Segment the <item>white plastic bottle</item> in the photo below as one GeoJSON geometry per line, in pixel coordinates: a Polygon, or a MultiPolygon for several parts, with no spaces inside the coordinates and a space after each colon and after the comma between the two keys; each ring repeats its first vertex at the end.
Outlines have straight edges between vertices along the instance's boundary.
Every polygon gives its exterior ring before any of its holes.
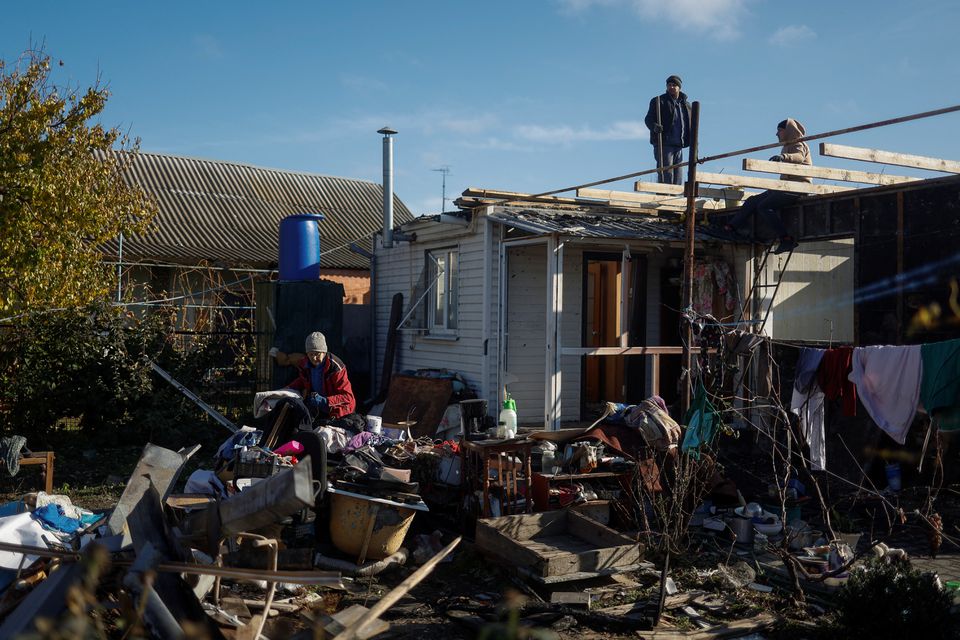
{"type": "Polygon", "coordinates": [[[509,394],[506,394],[502,409],[499,415],[498,421],[505,425],[505,438],[516,438],[517,430],[517,420],[516,403],[509,394]]]}

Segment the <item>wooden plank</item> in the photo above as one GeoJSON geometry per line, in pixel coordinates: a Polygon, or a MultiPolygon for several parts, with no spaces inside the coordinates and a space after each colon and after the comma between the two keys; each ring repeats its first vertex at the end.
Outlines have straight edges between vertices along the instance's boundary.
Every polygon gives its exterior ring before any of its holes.
{"type": "Polygon", "coordinates": [[[551,604],[571,605],[584,607],[589,610],[591,607],[591,594],[588,592],[555,592],[551,593],[550,600],[551,604]]]}
{"type": "Polygon", "coordinates": [[[640,557],[640,551],[636,544],[626,545],[602,548],[596,548],[578,553],[563,553],[550,557],[547,561],[545,575],[549,576],[564,575],[576,572],[594,572],[613,567],[636,564],[640,557]]]}
{"type": "Polygon", "coordinates": [[[550,202],[564,204],[577,204],[576,199],[553,196],[542,196],[534,197],[530,194],[516,192],[486,189],[474,187],[469,187],[462,192],[461,196],[467,198],[471,197],[484,199],[488,198],[503,199],[513,199],[527,201],[531,201],[550,202]]]}
{"type": "MultiPolygon", "coordinates": [[[[745,195],[748,195],[743,189],[731,187],[725,188],[715,188],[700,186],[698,184],[697,195],[700,197],[713,198],[727,200],[738,200],[743,199],[745,195]]],[[[634,191],[639,192],[646,192],[658,194],[670,194],[683,196],[685,192],[685,185],[679,185],[638,181],[634,185],[634,191]]]]}
{"type": "Polygon", "coordinates": [[[834,180],[867,184],[884,185],[898,184],[920,180],[916,178],[878,173],[825,167],[783,162],[775,162],[752,159],[743,159],[743,170],[834,180]]]}
{"type": "Polygon", "coordinates": [[[704,183],[738,186],[805,194],[826,194],[843,192],[852,190],[852,188],[832,185],[818,185],[802,182],[726,174],[698,172],[698,181],[704,183]]]}
{"type": "MultiPolygon", "coordinates": [[[[358,624],[370,613],[368,608],[358,604],[354,604],[347,608],[330,616],[329,621],[323,626],[323,630],[331,637],[343,632],[345,629],[358,624]]],[[[365,640],[378,634],[386,632],[389,628],[389,624],[384,621],[378,620],[365,629],[363,633],[356,636],[361,640],[365,640]]]]}
{"type": "MultiPolygon", "coordinates": [[[[587,199],[600,200],[606,203],[619,203],[647,209],[653,209],[684,210],[686,206],[685,198],[681,196],[661,195],[653,195],[631,192],[597,189],[579,189],[577,193],[578,197],[587,199]]],[[[696,203],[698,208],[703,208],[706,203],[701,201],[696,203]]]]}
{"type": "Polygon", "coordinates": [[[537,536],[559,535],[567,530],[567,513],[563,510],[558,510],[532,514],[504,516],[479,520],[477,524],[486,526],[503,533],[512,540],[527,540],[537,536]]]}
{"type": "Polygon", "coordinates": [[[654,205],[666,202],[673,202],[678,203],[685,202],[685,197],[681,195],[673,195],[667,194],[653,195],[646,193],[629,192],[623,191],[589,188],[577,189],[577,197],[584,198],[654,205]]]}
{"type": "Polygon", "coordinates": [[[607,567],[597,571],[584,571],[553,576],[543,576],[525,567],[518,567],[518,571],[539,583],[547,585],[611,576],[616,574],[633,572],[642,569],[651,571],[654,567],[649,563],[642,562],[637,564],[607,567]]]}
{"type": "Polygon", "coordinates": [[[828,143],[820,143],[820,154],[824,156],[859,160],[891,165],[908,167],[950,173],[960,173],[960,162],[931,157],[899,153],[881,150],[828,143]]]}
{"type": "Polygon", "coordinates": [[[535,550],[525,547],[498,530],[478,522],[476,527],[475,540],[477,547],[502,559],[515,566],[527,567],[539,575],[541,568],[542,558],[535,550]]]}
{"type": "Polygon", "coordinates": [[[628,545],[638,545],[636,541],[605,525],[575,511],[570,511],[568,517],[568,531],[572,534],[595,546],[601,546],[606,547],[628,545]]]}

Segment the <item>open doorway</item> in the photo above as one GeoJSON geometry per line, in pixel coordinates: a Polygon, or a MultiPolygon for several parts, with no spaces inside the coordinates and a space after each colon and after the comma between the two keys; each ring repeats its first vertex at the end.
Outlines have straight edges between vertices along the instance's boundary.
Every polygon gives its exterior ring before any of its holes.
{"type": "MultiPolygon", "coordinates": [[[[621,336],[627,329],[621,316],[621,300],[626,291],[629,312],[626,321],[629,327],[630,346],[642,345],[644,325],[642,309],[645,296],[645,258],[638,256],[629,261],[626,276],[623,272],[623,263],[621,254],[585,253],[584,257],[583,310],[583,346],[588,348],[621,346],[621,336]],[[623,287],[623,277],[627,278],[626,288],[623,287]]],[[[641,356],[585,356],[583,362],[582,406],[585,415],[593,415],[603,402],[637,402],[636,397],[643,392],[644,378],[641,356]]]]}

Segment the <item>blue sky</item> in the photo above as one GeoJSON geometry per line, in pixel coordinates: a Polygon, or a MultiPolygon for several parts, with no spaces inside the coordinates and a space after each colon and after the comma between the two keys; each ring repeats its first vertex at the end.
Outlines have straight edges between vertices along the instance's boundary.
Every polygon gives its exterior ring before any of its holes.
{"type": "MultiPolygon", "coordinates": [[[[0,56],[9,63],[33,42],[64,63],[56,80],[89,86],[99,75],[113,93],[102,120],[141,138],[143,150],[380,181],[381,142],[376,130],[387,123],[397,129],[395,191],[416,214],[440,211],[441,174],[432,170],[449,165],[448,198],[471,186],[526,192],[541,192],[650,168],[653,160],[643,119],[650,97],[662,91],[667,74],[681,75],[687,95],[701,102],[701,157],[775,141],[775,123],[788,116],[798,118],[810,134],[960,104],[960,3],[950,0],[911,3],[851,0],[793,3],[771,0],[529,0],[470,2],[422,0],[168,2],[20,2],[7,4],[0,27],[0,56]]],[[[960,160],[960,113],[837,138],[835,142],[960,160]]],[[[739,172],[739,158],[706,165],[703,170],[739,172]]],[[[815,165],[855,166],[814,154],[815,165]]],[[[629,181],[608,188],[631,190],[629,181]]]]}

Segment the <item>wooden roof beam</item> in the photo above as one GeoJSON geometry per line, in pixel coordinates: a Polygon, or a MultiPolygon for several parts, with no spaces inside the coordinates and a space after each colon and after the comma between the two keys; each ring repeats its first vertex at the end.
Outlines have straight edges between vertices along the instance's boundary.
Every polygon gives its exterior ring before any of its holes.
{"type": "Polygon", "coordinates": [[[752,159],[743,159],[743,170],[825,179],[840,181],[880,185],[888,185],[909,182],[918,180],[917,178],[868,172],[782,162],[774,162],[752,159]]]}
{"type": "MultiPolygon", "coordinates": [[[[680,185],[639,181],[634,183],[634,191],[639,192],[645,192],[657,194],[674,194],[682,196],[685,192],[685,185],[680,185]]],[[[739,200],[744,198],[745,193],[743,189],[733,188],[711,188],[698,185],[698,189],[697,193],[699,197],[729,200],[739,200]]]]}
{"type": "Polygon", "coordinates": [[[852,190],[852,187],[848,187],[829,185],[817,185],[809,183],[785,180],[779,180],[749,176],[703,172],[697,172],[697,181],[703,183],[747,187],[804,194],[825,194],[842,192],[852,190]]]}
{"type": "MultiPolygon", "coordinates": [[[[579,198],[591,198],[604,201],[606,203],[629,203],[635,206],[639,205],[645,208],[678,211],[686,209],[686,199],[681,196],[659,195],[652,195],[641,193],[587,188],[578,189],[577,194],[579,198]]],[[[704,209],[705,201],[697,201],[696,209],[704,209]]]]}
{"type": "Polygon", "coordinates": [[[824,156],[858,160],[950,173],[960,173],[960,162],[931,157],[906,154],[880,150],[827,143],[820,143],[820,154],[824,156]]]}

